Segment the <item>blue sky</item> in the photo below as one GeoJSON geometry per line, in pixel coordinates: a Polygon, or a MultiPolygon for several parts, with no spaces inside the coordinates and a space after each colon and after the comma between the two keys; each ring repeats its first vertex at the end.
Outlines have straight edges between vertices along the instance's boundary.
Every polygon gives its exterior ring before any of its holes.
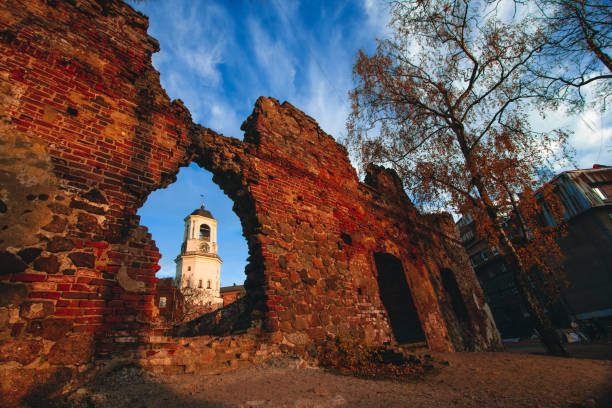
{"type": "MultiPolygon", "coordinates": [[[[160,73],[162,85],[172,99],[181,99],[190,110],[194,121],[226,135],[242,139],[240,125],[250,114],[257,98],[263,95],[290,102],[316,119],[325,131],[337,137],[344,135],[346,118],[350,108],[347,93],[352,83],[352,66],[359,48],[372,52],[376,47],[375,38],[385,36],[387,14],[375,0],[357,1],[310,1],[248,0],[208,1],[150,0],[132,6],[149,16],[149,34],[159,41],[161,50],[153,56],[153,64],[160,73]]],[[[212,181],[212,174],[194,165],[180,170],[176,182],[165,189],[153,192],[139,212],[141,224],[148,227],[162,254],[159,277],[173,277],[175,273],[174,259],[179,253],[182,238],[184,217],[200,205],[202,200],[219,222],[218,232],[219,254],[223,261],[221,272],[221,285],[241,284],[244,280],[244,269],[248,252],[239,221],[231,209],[233,204],[212,181]]]]}
{"type": "MultiPolygon", "coordinates": [[[[271,96],[281,101],[288,101],[317,120],[323,130],[337,138],[345,135],[345,122],[350,109],[347,92],[352,88],[352,67],[359,49],[371,54],[376,46],[375,39],[388,35],[386,2],[377,0],[224,0],[149,0],[132,6],[149,16],[149,34],[159,41],[161,51],[153,55],[153,64],[160,73],[162,85],[172,99],[181,99],[190,110],[194,121],[226,135],[242,139],[240,125],[251,112],[258,96],[271,96]]],[[[201,204],[203,194],[205,204],[219,222],[219,254],[223,261],[221,272],[222,285],[243,282],[247,250],[238,219],[231,210],[232,203],[211,180],[211,174],[193,165],[180,171],[177,182],[165,189],[154,192],[140,210],[141,224],[148,227],[162,254],[160,277],[174,276],[175,266],[173,260],[179,252],[182,236],[184,217],[201,204]]],[[[572,141],[578,152],[578,167],[591,167],[593,163],[612,164],[610,149],[612,145],[612,118],[587,110],[581,116],[571,117],[562,112],[551,112],[545,120],[534,112],[532,116],[534,127],[543,130],[564,127],[576,131],[572,141]]]]}

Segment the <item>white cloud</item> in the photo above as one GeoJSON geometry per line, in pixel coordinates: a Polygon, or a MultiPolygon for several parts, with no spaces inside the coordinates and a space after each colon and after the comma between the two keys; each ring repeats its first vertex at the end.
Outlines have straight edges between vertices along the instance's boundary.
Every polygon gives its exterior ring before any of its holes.
{"type": "Polygon", "coordinates": [[[222,101],[216,100],[209,107],[209,113],[208,118],[206,121],[206,126],[222,134],[240,139],[242,139],[242,133],[240,127],[242,120],[238,118],[237,112],[228,104],[222,101]]]}
{"type": "Polygon", "coordinates": [[[367,23],[369,34],[371,35],[387,37],[391,32],[388,26],[390,15],[388,6],[379,0],[363,0],[363,8],[367,17],[367,23]]]}
{"type": "Polygon", "coordinates": [[[165,18],[163,25],[152,25],[151,30],[152,35],[162,40],[160,52],[154,56],[154,62],[156,67],[172,65],[180,67],[171,71],[187,72],[196,76],[199,83],[203,85],[215,87],[221,85],[221,75],[219,71],[219,65],[224,62],[233,37],[234,24],[231,16],[221,7],[210,3],[204,4],[197,2],[190,3],[180,2],[169,2],[162,5],[165,18]]]}
{"type": "Polygon", "coordinates": [[[200,46],[193,49],[186,49],[181,52],[180,59],[188,65],[199,77],[206,84],[212,86],[217,86],[220,82],[221,76],[218,70],[218,66],[222,61],[222,54],[225,44],[222,40],[211,46],[210,48],[200,46]]]}
{"type": "Polygon", "coordinates": [[[285,46],[280,38],[272,38],[269,34],[268,30],[264,29],[259,21],[254,18],[249,18],[248,23],[248,28],[251,39],[251,47],[261,71],[264,80],[271,92],[278,94],[292,94],[296,91],[294,83],[296,72],[295,65],[296,61],[292,54],[285,46]]]}
{"type": "Polygon", "coordinates": [[[606,123],[604,114],[592,110],[588,110],[575,119],[574,124],[574,134],[571,140],[572,145],[576,148],[578,155],[578,161],[579,167],[584,168],[590,167],[594,164],[612,165],[612,135],[612,123],[606,123]]]}
{"type": "MultiPolygon", "coordinates": [[[[307,75],[308,87],[304,97],[301,97],[297,99],[298,107],[317,120],[321,128],[327,133],[338,139],[345,134],[345,121],[349,111],[349,103],[347,94],[347,90],[350,83],[350,75],[347,79],[346,72],[338,72],[332,71],[323,73],[321,66],[311,59],[307,75]]],[[[350,72],[350,66],[347,71],[350,72]]]]}
{"type": "MultiPolygon", "coordinates": [[[[576,150],[576,163],[578,168],[590,168],[595,163],[612,165],[612,154],[609,150],[612,146],[612,116],[608,113],[602,113],[588,108],[580,114],[570,114],[565,109],[561,108],[555,111],[548,111],[544,119],[536,111],[532,112],[529,119],[533,129],[542,132],[548,132],[558,128],[573,132],[568,143],[576,150]]],[[[559,171],[567,170],[567,168],[553,169],[559,171]]]]}

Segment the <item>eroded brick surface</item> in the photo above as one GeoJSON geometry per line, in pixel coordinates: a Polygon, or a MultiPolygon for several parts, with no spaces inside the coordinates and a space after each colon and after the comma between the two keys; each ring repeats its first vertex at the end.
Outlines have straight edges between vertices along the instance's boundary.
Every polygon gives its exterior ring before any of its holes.
{"type": "MultiPolygon", "coordinates": [[[[448,216],[419,214],[404,193],[395,173],[376,167],[369,167],[365,183],[360,183],[344,149],[320,129],[316,122],[288,103],[261,97],[243,126],[244,140],[226,137],[195,124],[182,104],[168,99],[150,62],[159,45],[146,32],[148,19],[118,0],[95,0],[44,2],[36,0],[3,1],[0,16],[0,288],[0,334],[2,391],[0,405],[9,406],[22,399],[45,398],[84,378],[98,364],[113,358],[130,359],[158,372],[212,372],[239,367],[280,351],[312,355],[329,335],[351,335],[370,343],[394,342],[388,316],[381,300],[374,254],[386,254],[400,260],[428,347],[437,350],[498,350],[499,337],[488,315],[486,302],[448,216]],[[179,168],[193,161],[213,173],[215,181],[234,202],[249,248],[244,299],[184,327],[172,328],[173,313],[160,313],[156,306],[159,250],[135,213],[151,192],[175,181],[179,168]],[[450,270],[464,306],[459,312],[439,273],[450,270]]],[[[160,286],[160,292],[175,296],[171,288],[160,286]]]]}

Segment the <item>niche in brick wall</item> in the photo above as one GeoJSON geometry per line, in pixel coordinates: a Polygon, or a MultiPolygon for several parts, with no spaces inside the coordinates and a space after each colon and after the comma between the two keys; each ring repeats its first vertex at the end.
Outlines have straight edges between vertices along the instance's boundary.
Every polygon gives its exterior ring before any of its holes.
{"type": "Polygon", "coordinates": [[[425,337],[412,296],[410,289],[407,282],[401,261],[396,257],[387,253],[375,253],[374,256],[377,272],[377,278],[381,300],[387,312],[393,333],[398,343],[403,344],[425,343],[425,337]]]}
{"type": "Polygon", "coordinates": [[[242,233],[242,228],[239,218],[232,210],[233,202],[212,180],[212,173],[201,168],[193,162],[190,166],[182,168],[177,175],[177,181],[165,188],[157,190],[150,194],[145,203],[138,212],[141,218],[140,224],[147,227],[157,245],[162,257],[159,262],[161,269],[157,274],[158,278],[174,278],[176,270],[175,258],[180,254],[185,228],[185,218],[203,204],[218,222],[217,229],[217,252],[222,261],[221,270],[221,286],[242,285],[245,279],[244,269],[247,263],[248,249],[247,243],[242,233]]]}

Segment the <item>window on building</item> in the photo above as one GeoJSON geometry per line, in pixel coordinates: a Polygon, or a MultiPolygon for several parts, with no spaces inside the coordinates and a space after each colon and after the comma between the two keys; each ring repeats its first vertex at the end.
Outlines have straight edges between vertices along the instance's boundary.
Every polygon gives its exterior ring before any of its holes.
{"type": "Polygon", "coordinates": [[[593,191],[597,194],[598,197],[605,201],[606,197],[601,190],[597,187],[593,187],[593,191]]]}
{"type": "Polygon", "coordinates": [[[475,256],[470,257],[470,261],[473,267],[476,267],[479,263],[479,261],[477,255],[473,255],[475,256]]]}
{"type": "Polygon", "coordinates": [[[471,230],[470,230],[463,234],[461,238],[463,242],[469,241],[475,237],[474,232],[471,230]]]}
{"type": "Polygon", "coordinates": [[[190,271],[191,271],[191,266],[188,266],[187,270],[190,271]]]}
{"type": "Polygon", "coordinates": [[[164,308],[166,307],[167,299],[166,297],[160,297],[159,300],[159,308],[164,308]]]}
{"type": "Polygon", "coordinates": [[[210,241],[210,236],[211,232],[210,228],[211,227],[206,224],[202,224],[200,227],[200,232],[199,239],[202,240],[210,241]]]}
{"type": "Polygon", "coordinates": [[[207,289],[211,289],[211,282],[209,279],[207,282],[207,289]]]}
{"type": "Polygon", "coordinates": [[[203,286],[202,287],[203,283],[201,279],[200,281],[199,279],[198,288],[202,288],[203,286]]]}

